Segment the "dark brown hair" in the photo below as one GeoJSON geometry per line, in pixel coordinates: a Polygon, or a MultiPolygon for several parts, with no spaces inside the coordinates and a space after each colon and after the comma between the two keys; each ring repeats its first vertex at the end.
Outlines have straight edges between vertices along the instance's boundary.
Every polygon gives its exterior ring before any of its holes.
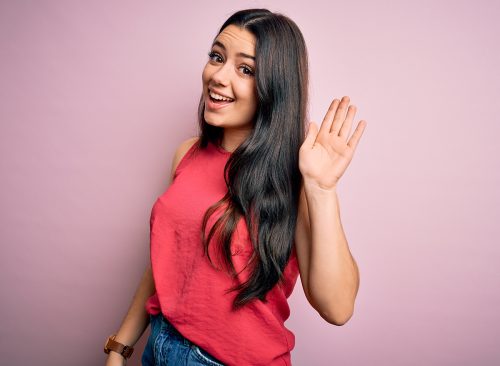
{"type": "MultiPolygon", "coordinates": [[[[213,237],[219,236],[218,242],[223,263],[233,276],[237,276],[231,257],[231,239],[236,226],[241,217],[245,218],[254,251],[249,261],[251,275],[247,281],[232,287],[228,291],[240,291],[233,302],[234,310],[255,298],[265,301],[266,293],[283,280],[283,271],[289,260],[293,248],[301,181],[301,176],[298,166],[299,149],[305,137],[305,126],[308,98],[308,65],[306,45],[302,33],[294,22],[286,16],[263,9],[249,9],[236,12],[227,19],[217,35],[230,25],[234,24],[252,33],[256,39],[256,52],[255,73],[258,103],[252,131],[246,139],[230,156],[224,170],[224,175],[228,191],[222,199],[210,206],[203,218],[202,237],[205,253],[211,262],[208,247],[213,237]],[[221,207],[225,207],[224,211],[211,228],[206,238],[205,234],[208,218],[221,207]]],[[[209,141],[220,146],[223,134],[223,128],[210,125],[204,119],[204,99],[202,94],[198,111],[200,133],[199,148],[205,148],[209,141]]]]}

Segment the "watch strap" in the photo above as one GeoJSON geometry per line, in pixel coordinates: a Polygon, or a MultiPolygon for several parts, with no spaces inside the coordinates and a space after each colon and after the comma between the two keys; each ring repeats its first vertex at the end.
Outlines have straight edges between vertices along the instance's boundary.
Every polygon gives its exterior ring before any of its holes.
{"type": "Polygon", "coordinates": [[[109,337],[104,348],[104,351],[107,355],[111,351],[117,352],[125,358],[130,358],[133,352],[134,348],[123,344],[119,342],[115,341],[116,334],[113,335],[109,337]]]}

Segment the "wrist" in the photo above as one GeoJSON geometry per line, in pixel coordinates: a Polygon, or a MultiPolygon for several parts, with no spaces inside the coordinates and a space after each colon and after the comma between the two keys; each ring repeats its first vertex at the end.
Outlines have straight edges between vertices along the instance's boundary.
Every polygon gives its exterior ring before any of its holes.
{"type": "Polygon", "coordinates": [[[116,334],[113,334],[107,338],[104,348],[104,352],[107,354],[111,354],[114,353],[119,356],[125,359],[126,359],[130,358],[133,352],[134,348],[128,345],[124,344],[120,342],[116,339],[116,334]]]}
{"type": "Polygon", "coordinates": [[[108,359],[115,361],[121,361],[124,363],[125,363],[127,359],[122,355],[119,353],[115,351],[110,351],[108,355],[108,359]]]}
{"type": "Polygon", "coordinates": [[[338,199],[337,191],[337,187],[336,186],[329,188],[325,188],[321,187],[315,183],[311,182],[304,182],[304,192],[308,201],[312,201],[316,200],[321,201],[330,201],[338,199]]]}
{"type": "Polygon", "coordinates": [[[123,366],[127,365],[127,359],[125,358],[121,355],[113,351],[111,351],[108,356],[106,362],[106,366],[123,366]]]}
{"type": "Polygon", "coordinates": [[[325,187],[323,187],[317,183],[317,181],[311,179],[304,178],[303,182],[303,186],[305,191],[308,192],[315,194],[326,195],[331,195],[336,194],[337,190],[337,184],[331,186],[325,187]]]}
{"type": "Polygon", "coordinates": [[[109,355],[110,358],[117,359],[125,360],[126,358],[121,354],[116,351],[112,350],[110,350],[109,355]]]}

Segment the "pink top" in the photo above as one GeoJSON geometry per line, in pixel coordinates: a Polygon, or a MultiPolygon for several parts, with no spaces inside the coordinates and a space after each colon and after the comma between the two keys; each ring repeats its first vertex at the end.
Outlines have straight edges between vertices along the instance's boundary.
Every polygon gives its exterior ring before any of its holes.
{"type": "MultiPolygon", "coordinates": [[[[203,214],[209,206],[223,197],[227,190],[223,177],[225,164],[231,153],[211,143],[204,149],[196,149],[196,142],[181,160],[175,172],[172,184],[156,201],[151,211],[150,228],[151,261],[156,293],[148,299],[145,306],[148,313],[155,315],[161,312],[183,336],[199,346],[228,366],[261,365],[291,365],[290,351],[295,347],[295,335],[283,325],[290,314],[287,299],[293,291],[299,273],[295,247],[284,272],[285,280],[283,285],[277,284],[266,296],[267,304],[257,298],[237,311],[231,311],[231,304],[236,295],[235,291],[225,294],[225,290],[237,283],[227,272],[213,268],[204,254],[200,235],[203,214]]],[[[249,267],[243,269],[253,250],[249,237],[245,220],[241,218],[233,235],[232,242],[233,263],[241,281],[245,281],[250,273],[249,267]]],[[[209,247],[211,259],[217,267],[223,268],[217,260],[216,246],[213,240],[209,247]]],[[[215,221],[221,210],[208,219],[207,232],[215,221]]]]}

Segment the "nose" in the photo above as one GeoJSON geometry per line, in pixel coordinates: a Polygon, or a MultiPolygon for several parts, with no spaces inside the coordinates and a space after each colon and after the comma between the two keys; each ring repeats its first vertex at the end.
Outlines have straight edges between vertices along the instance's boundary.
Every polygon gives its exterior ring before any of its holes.
{"type": "Polygon", "coordinates": [[[230,64],[228,63],[224,63],[219,67],[215,73],[213,73],[211,78],[214,83],[221,85],[226,86],[229,84],[230,76],[230,64]]]}

